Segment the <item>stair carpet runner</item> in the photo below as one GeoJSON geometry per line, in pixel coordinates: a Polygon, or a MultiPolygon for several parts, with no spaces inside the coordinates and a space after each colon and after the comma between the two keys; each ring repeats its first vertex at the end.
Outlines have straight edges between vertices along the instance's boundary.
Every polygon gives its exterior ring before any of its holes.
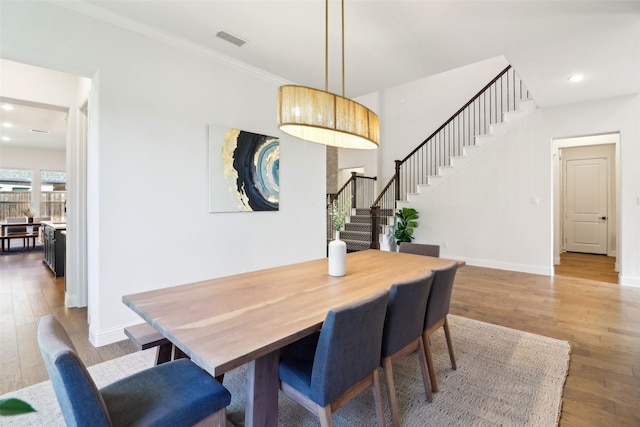
{"type": "MultiPolygon", "coordinates": [[[[371,217],[369,208],[357,208],[355,215],[350,216],[344,226],[344,230],[340,232],[340,240],[344,241],[347,245],[347,252],[366,250],[370,248],[371,240],[371,217]]],[[[390,210],[382,210],[380,221],[381,226],[377,233],[382,233],[383,226],[388,224],[389,217],[394,214],[390,210]]]]}

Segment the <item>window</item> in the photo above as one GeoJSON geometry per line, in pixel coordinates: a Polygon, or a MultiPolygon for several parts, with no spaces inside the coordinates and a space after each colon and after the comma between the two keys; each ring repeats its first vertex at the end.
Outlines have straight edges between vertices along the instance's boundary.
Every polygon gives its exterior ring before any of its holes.
{"type": "Polygon", "coordinates": [[[0,221],[5,221],[7,217],[22,217],[26,216],[25,211],[31,208],[32,193],[31,193],[33,177],[33,172],[29,170],[11,169],[0,169],[0,221]]]}
{"type": "Polygon", "coordinates": [[[41,216],[49,216],[53,220],[63,220],[66,216],[66,172],[52,171],[43,171],[41,173],[40,215],[41,216]]]}

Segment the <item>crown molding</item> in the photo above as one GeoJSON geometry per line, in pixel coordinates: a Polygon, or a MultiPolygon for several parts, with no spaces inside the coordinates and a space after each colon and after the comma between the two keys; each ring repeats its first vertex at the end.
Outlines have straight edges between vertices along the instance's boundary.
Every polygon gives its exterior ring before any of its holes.
{"type": "Polygon", "coordinates": [[[53,4],[84,15],[104,22],[142,35],[165,44],[182,50],[191,53],[207,57],[212,59],[220,64],[265,80],[271,81],[280,85],[285,84],[290,84],[291,82],[281,77],[235,59],[209,48],[142,23],[138,21],[127,18],[94,5],[89,4],[82,1],[46,0],[53,4]]]}

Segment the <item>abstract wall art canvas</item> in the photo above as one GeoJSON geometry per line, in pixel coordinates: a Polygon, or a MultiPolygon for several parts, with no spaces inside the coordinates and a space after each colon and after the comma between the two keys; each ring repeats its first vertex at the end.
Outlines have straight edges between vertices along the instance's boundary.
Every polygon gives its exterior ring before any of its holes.
{"type": "Polygon", "coordinates": [[[279,138],[213,124],[209,124],[209,212],[220,212],[275,211],[279,210],[279,138]]]}

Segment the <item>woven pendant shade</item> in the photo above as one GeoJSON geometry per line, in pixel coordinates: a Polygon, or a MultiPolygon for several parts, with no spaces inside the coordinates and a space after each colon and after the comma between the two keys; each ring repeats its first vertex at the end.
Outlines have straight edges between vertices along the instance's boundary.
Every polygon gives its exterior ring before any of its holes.
{"type": "Polygon", "coordinates": [[[377,115],[362,105],[350,99],[328,92],[303,86],[286,85],[280,87],[278,91],[278,106],[277,117],[279,129],[288,134],[309,141],[342,148],[367,149],[374,149],[379,147],[379,120],[377,115]]]}
{"type": "Polygon", "coordinates": [[[328,92],[328,65],[329,1],[325,0],[325,91],[304,86],[290,85],[281,86],[278,91],[277,122],[279,129],[288,134],[301,139],[326,145],[343,148],[366,149],[374,149],[379,147],[379,120],[377,115],[362,105],[343,96],[345,92],[344,65],[344,0],[341,3],[342,29],[342,96],[328,92]]]}

